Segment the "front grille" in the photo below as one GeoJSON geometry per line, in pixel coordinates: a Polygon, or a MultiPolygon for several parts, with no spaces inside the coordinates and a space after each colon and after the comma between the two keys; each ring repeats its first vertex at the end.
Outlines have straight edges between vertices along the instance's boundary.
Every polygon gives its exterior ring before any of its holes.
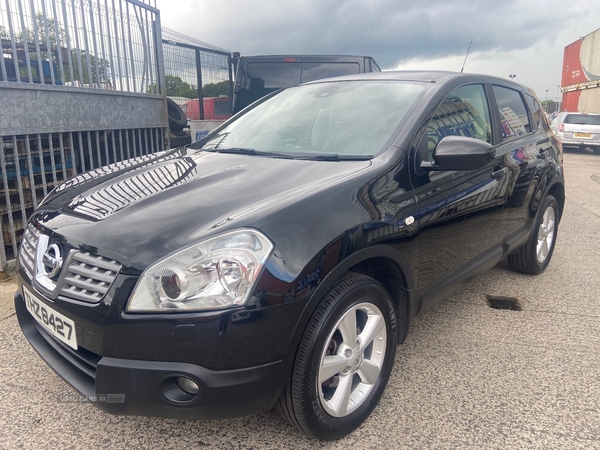
{"type": "Polygon", "coordinates": [[[115,279],[121,267],[120,264],[112,260],[85,252],[78,252],[73,253],[69,264],[65,269],[67,272],[63,280],[62,286],[60,290],[60,295],[70,298],[90,303],[98,303],[105,295],[115,279]]]}
{"type": "MultiPolygon", "coordinates": [[[[46,286],[47,295],[53,300],[56,296],[56,288],[60,296],[89,303],[98,303],[105,296],[121,268],[119,263],[110,259],[80,251],[72,251],[66,260],[67,267],[63,267],[64,275],[59,278],[56,284],[61,287],[55,288],[53,283],[50,290],[46,286]],[[53,297],[51,291],[55,292],[53,297]]],[[[33,284],[35,267],[36,253],[45,251],[45,249],[38,249],[38,242],[40,235],[40,231],[30,224],[25,230],[21,244],[20,255],[20,260],[22,268],[33,284]]],[[[51,238],[50,243],[54,242],[51,238]]]]}
{"type": "Polygon", "coordinates": [[[33,274],[36,248],[39,235],[39,231],[29,224],[24,232],[22,242],[21,240],[20,259],[21,265],[29,278],[33,279],[33,274]]]}

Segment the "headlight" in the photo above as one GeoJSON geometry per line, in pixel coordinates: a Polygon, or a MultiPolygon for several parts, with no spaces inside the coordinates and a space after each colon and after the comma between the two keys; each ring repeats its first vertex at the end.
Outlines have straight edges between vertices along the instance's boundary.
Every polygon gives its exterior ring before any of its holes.
{"type": "Polygon", "coordinates": [[[159,261],[144,271],[138,282],[126,310],[133,312],[170,312],[223,309],[237,305],[245,304],[263,267],[275,247],[261,232],[245,229],[226,233],[187,247],[159,261]]]}

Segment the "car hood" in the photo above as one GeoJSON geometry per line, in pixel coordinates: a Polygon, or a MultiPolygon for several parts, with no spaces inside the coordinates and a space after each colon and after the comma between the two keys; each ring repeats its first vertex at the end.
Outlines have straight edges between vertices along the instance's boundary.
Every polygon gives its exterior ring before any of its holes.
{"type": "Polygon", "coordinates": [[[253,226],[254,222],[265,217],[270,213],[323,190],[332,183],[368,167],[371,161],[343,161],[339,162],[280,159],[257,156],[212,153],[183,148],[126,161],[79,175],[62,184],[50,194],[33,218],[53,234],[75,247],[84,247],[117,260],[135,271],[142,270],[153,262],[185,245],[222,230],[253,226]]]}

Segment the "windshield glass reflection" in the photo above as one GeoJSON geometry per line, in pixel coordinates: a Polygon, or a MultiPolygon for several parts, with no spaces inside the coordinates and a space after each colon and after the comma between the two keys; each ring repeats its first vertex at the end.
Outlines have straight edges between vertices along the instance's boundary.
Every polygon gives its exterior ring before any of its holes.
{"type": "Polygon", "coordinates": [[[321,154],[360,155],[377,155],[382,149],[424,89],[422,85],[414,83],[383,81],[344,81],[301,86],[288,89],[267,100],[242,116],[213,136],[204,144],[203,149],[247,148],[262,151],[284,152],[293,155],[321,154]]]}

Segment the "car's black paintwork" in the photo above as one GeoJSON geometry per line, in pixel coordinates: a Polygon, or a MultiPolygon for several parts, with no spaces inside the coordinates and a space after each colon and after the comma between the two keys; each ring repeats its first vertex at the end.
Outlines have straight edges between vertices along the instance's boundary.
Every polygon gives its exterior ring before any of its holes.
{"type": "MultiPolygon", "coordinates": [[[[338,277],[348,270],[367,271],[387,287],[399,308],[406,308],[409,319],[514,251],[527,240],[541,199],[552,192],[562,209],[564,198],[561,149],[543,116],[533,125],[534,131],[504,144],[500,142],[500,122],[490,84],[509,86],[526,96],[533,94],[517,84],[495,78],[440,72],[384,72],[343,78],[350,79],[413,80],[427,86],[419,102],[403,122],[386,150],[372,160],[335,162],[280,159],[243,155],[210,153],[190,148],[180,148],[77,176],[59,187],[34,214],[31,223],[69,247],[82,248],[119,262],[124,266],[103,302],[94,306],[58,297],[54,302],[37,297],[76,322],[79,346],[106,358],[193,364],[210,371],[237,370],[278,363],[269,404],[257,403],[256,412],[275,403],[288,377],[302,332],[317,305],[338,277]],[[226,311],[161,314],[130,314],[125,307],[140,273],[156,260],[188,244],[225,231],[249,226],[263,232],[276,246],[254,290],[257,301],[244,307],[226,311]],[[492,114],[495,157],[481,169],[448,171],[436,181],[423,183],[424,172],[417,156],[429,119],[446,95],[458,86],[475,83],[485,84],[492,114]],[[135,191],[130,198],[110,196],[116,186],[135,191]],[[153,180],[168,179],[159,189],[153,180]],[[221,324],[227,324],[226,333],[218,335],[221,324]]],[[[171,406],[156,404],[146,414],[177,416],[171,406]]],[[[36,290],[21,269],[18,284],[36,290]]],[[[20,316],[29,314],[22,307],[20,316]]]]}

